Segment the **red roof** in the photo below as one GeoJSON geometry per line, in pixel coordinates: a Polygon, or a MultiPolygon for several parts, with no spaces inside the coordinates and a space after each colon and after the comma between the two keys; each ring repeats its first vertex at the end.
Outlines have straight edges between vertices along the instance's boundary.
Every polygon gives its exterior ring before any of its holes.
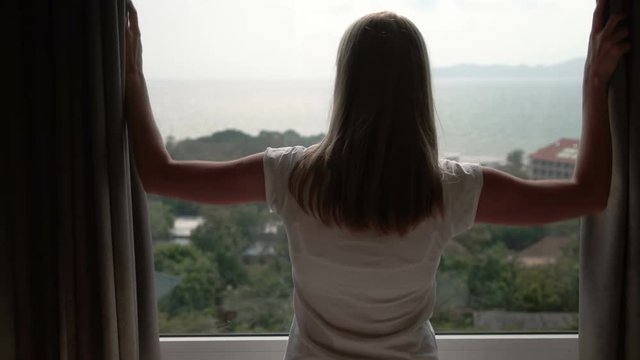
{"type": "Polygon", "coordinates": [[[529,155],[530,159],[535,160],[540,160],[565,163],[575,163],[578,155],[579,139],[561,138],[555,142],[545,147],[544,147],[529,155]]]}

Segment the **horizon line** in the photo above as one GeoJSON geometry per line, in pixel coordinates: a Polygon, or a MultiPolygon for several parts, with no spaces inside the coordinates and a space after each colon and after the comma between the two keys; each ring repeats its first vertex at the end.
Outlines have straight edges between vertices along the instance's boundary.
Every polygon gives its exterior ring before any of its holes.
{"type": "MultiPolygon", "coordinates": [[[[154,81],[159,80],[192,80],[196,81],[201,80],[230,81],[265,81],[288,80],[313,81],[334,81],[335,73],[328,77],[318,76],[303,76],[291,77],[287,76],[277,77],[273,76],[261,77],[253,77],[249,78],[239,77],[234,78],[228,77],[200,76],[201,77],[191,76],[180,77],[178,76],[149,76],[148,80],[154,81]]],[[[552,67],[578,61],[583,62],[586,60],[586,56],[576,56],[565,60],[547,64],[530,64],[482,63],[468,63],[462,62],[449,65],[431,67],[432,74],[437,71],[459,67],[476,67],[480,68],[493,67],[516,68],[541,69],[552,67]]]]}

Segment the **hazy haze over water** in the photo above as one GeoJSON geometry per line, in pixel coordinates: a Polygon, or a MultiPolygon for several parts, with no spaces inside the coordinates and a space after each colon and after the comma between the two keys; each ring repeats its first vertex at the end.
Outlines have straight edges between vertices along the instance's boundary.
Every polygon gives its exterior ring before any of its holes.
{"type": "MultiPolygon", "coordinates": [[[[434,90],[441,152],[456,153],[466,158],[485,157],[503,158],[506,153],[517,148],[530,152],[561,137],[578,137],[580,132],[581,96],[581,79],[434,79],[434,90]]],[[[205,136],[214,132],[231,128],[255,135],[262,130],[281,131],[292,129],[303,135],[325,133],[328,125],[332,88],[331,80],[235,81],[195,80],[150,80],[148,84],[154,114],[165,140],[170,135],[177,139],[205,136]]]]}

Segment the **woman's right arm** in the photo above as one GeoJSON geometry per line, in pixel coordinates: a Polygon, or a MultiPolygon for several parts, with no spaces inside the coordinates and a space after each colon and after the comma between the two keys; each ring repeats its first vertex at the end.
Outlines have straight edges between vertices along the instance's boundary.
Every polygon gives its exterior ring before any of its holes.
{"type": "Polygon", "coordinates": [[[594,15],[583,81],[583,123],[579,154],[573,178],[569,180],[526,180],[517,178],[495,169],[483,168],[483,185],[476,214],[476,222],[516,225],[532,225],[557,221],[599,212],[605,209],[608,201],[611,178],[612,147],[609,123],[608,94],[608,82],[622,55],[630,50],[627,27],[618,26],[624,15],[611,16],[605,26],[603,18],[605,0],[598,0],[594,15]]]}
{"type": "Polygon", "coordinates": [[[145,190],[150,193],[192,201],[214,204],[232,204],[252,202],[264,202],[266,198],[263,164],[263,152],[231,161],[195,161],[174,160],[166,150],[160,133],[154,119],[142,67],[142,47],[137,12],[130,0],[127,4],[127,25],[126,34],[127,50],[125,102],[125,111],[136,167],[145,190]]]}

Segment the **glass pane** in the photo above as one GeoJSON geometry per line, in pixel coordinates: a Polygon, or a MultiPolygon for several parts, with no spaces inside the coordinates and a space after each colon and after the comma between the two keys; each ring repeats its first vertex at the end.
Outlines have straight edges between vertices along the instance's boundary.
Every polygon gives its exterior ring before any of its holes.
{"type": "MultiPolygon", "coordinates": [[[[407,1],[198,1],[138,0],[144,50],[145,71],[154,115],[174,159],[228,160],[263,151],[268,146],[309,145],[319,142],[328,125],[336,49],[342,33],[352,21],[369,12],[388,9],[409,17],[420,29],[429,47],[442,157],[481,163],[526,178],[568,178],[573,171],[581,114],[581,78],[593,3],[579,0],[407,1]]],[[[196,204],[157,196],[148,196],[154,245],[157,297],[161,333],[288,333],[292,315],[290,266],[283,224],[261,204],[226,207],[196,204]]],[[[437,303],[432,322],[437,332],[577,331],[578,242],[579,222],[575,220],[535,227],[504,227],[480,224],[448,242],[438,273],[437,303]]]]}

